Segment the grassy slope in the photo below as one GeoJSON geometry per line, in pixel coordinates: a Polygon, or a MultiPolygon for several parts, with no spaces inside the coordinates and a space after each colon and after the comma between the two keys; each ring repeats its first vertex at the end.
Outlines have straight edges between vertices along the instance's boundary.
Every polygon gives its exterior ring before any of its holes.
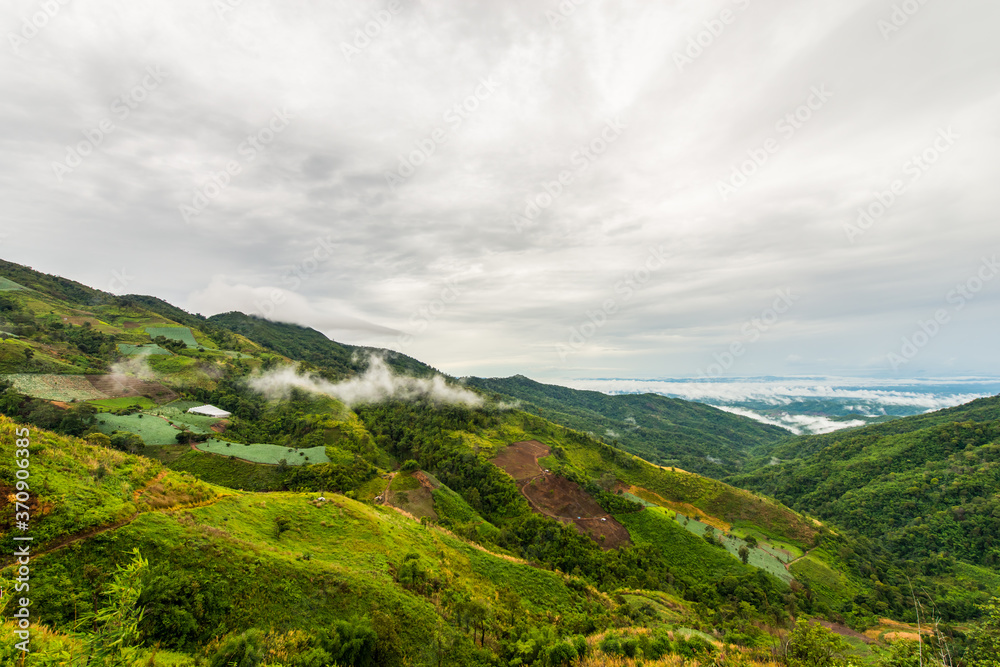
{"type": "MultiPolygon", "coordinates": [[[[32,428],[29,433],[31,513],[30,526],[35,548],[43,548],[46,543],[61,537],[126,520],[138,513],[173,504],[203,502],[217,493],[207,485],[193,478],[170,474],[158,477],[164,472],[158,462],[89,444],[83,441],[32,428]]],[[[16,481],[14,457],[10,455],[0,458],[0,491],[4,496],[11,493],[16,481]]],[[[18,437],[14,431],[21,426],[4,416],[0,416],[0,442],[14,443],[18,437]]],[[[15,506],[7,503],[2,510],[3,537],[12,531],[15,506]]]]}
{"type": "Polygon", "coordinates": [[[610,396],[599,392],[578,390],[535,382],[522,375],[508,378],[467,378],[468,385],[530,403],[523,408],[574,429],[592,433],[607,440],[617,440],[624,449],[661,465],[674,466],[717,477],[736,471],[751,447],[777,442],[789,435],[786,430],[761,423],[702,404],[650,394],[610,396]]]}
{"type": "MultiPolygon", "coordinates": [[[[356,614],[380,616],[400,638],[407,655],[420,665],[429,662],[426,639],[440,623],[436,597],[407,590],[394,576],[404,562],[415,560],[437,588],[493,601],[501,588],[512,587],[530,613],[559,616],[568,613],[586,613],[599,597],[582,587],[570,588],[563,576],[534,568],[513,559],[489,554],[437,528],[423,526],[388,508],[375,507],[333,495],[327,503],[312,502],[316,493],[229,494],[221,496],[202,482],[164,471],[154,461],[91,446],[79,440],[32,431],[32,484],[37,484],[42,506],[33,520],[36,552],[31,589],[40,602],[36,613],[64,628],[92,598],[94,587],[137,546],[153,565],[167,568],[171,577],[202,582],[205,591],[214,591],[219,612],[206,636],[253,627],[284,629],[317,627],[356,614]],[[45,542],[89,528],[129,518],[137,511],[143,512],[120,528],[98,534],[46,554],[45,542]],[[155,512],[180,502],[202,504],[182,511],[155,512]],[[102,463],[108,470],[98,483],[91,473],[102,463]],[[290,529],[278,534],[278,519],[287,520],[290,529]],[[145,495],[137,500],[133,490],[146,484],[145,495]]],[[[0,417],[0,435],[8,442],[15,424],[0,417]]],[[[467,649],[470,640],[450,626],[444,629],[467,649]]],[[[6,486],[13,482],[13,471],[5,461],[0,476],[6,486]]]]}

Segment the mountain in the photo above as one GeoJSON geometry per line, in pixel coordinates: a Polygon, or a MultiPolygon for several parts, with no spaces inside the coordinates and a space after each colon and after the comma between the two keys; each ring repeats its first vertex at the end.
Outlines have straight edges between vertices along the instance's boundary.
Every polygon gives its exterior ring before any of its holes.
{"type": "Polygon", "coordinates": [[[679,467],[713,477],[721,477],[739,470],[750,450],[763,444],[775,443],[791,435],[787,430],[726,412],[707,405],[653,394],[607,395],[599,392],[578,390],[534,381],[521,375],[508,378],[462,378],[466,385],[525,403],[520,407],[574,429],[592,433],[597,437],[620,445],[623,449],[660,465],[679,467]]]}
{"type": "MultiPolygon", "coordinates": [[[[34,655],[50,664],[239,665],[521,665],[676,664],[692,659],[724,665],[764,665],[815,650],[870,664],[877,656],[869,641],[885,643],[915,628],[929,608],[941,622],[933,641],[947,640],[956,654],[999,628],[978,619],[1000,577],[988,556],[993,524],[986,520],[968,552],[918,554],[902,540],[884,541],[855,527],[848,513],[828,524],[756,491],[774,457],[800,455],[803,471],[817,465],[834,440],[785,440],[781,431],[706,407],[653,396],[610,397],[533,383],[525,378],[456,381],[409,357],[331,341],[318,331],[232,312],[204,319],[154,297],[115,295],[4,263],[0,286],[0,439],[11,455],[0,457],[0,493],[15,500],[0,508],[0,540],[31,536],[31,580],[34,655]],[[715,472],[751,466],[733,485],[691,470],[725,453],[715,472]],[[628,451],[605,432],[620,423],[635,427],[628,451]],[[232,414],[224,418],[188,413],[206,402],[232,414]],[[387,371],[371,381],[372,354],[384,358],[387,371]]],[[[992,484],[993,404],[986,403],[904,424],[879,424],[873,439],[916,438],[935,451],[920,462],[975,453],[977,460],[948,458],[949,485],[969,479],[965,520],[982,509],[978,494],[992,484]]],[[[0,664],[15,664],[20,629],[7,619],[0,624],[0,664]]],[[[0,560],[4,612],[21,613],[9,590],[20,566],[8,555],[0,560]]],[[[918,462],[917,446],[891,453],[918,462]]],[[[858,491],[868,488],[863,474],[854,476],[858,491]]],[[[789,503],[805,497],[789,487],[789,503]]]]}
{"type": "Polygon", "coordinates": [[[728,478],[730,482],[769,494],[784,503],[881,542],[892,552],[919,565],[925,572],[948,571],[958,562],[989,568],[1000,566],[1000,397],[990,397],[945,410],[843,432],[794,439],[759,449],[754,471],[728,478]]]}

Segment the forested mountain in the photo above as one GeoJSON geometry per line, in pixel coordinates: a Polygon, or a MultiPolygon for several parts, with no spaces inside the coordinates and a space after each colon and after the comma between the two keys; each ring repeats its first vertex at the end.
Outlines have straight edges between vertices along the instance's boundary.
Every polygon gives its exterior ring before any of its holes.
{"type": "MultiPolygon", "coordinates": [[[[714,665],[727,666],[876,664],[883,646],[902,667],[942,645],[975,667],[1000,635],[1000,611],[987,605],[1000,582],[996,559],[996,400],[852,432],[785,441],[783,431],[711,408],[656,396],[605,396],[535,383],[525,378],[456,381],[409,357],[381,352],[391,372],[365,394],[369,349],[336,343],[314,330],[233,313],[203,319],[153,297],[117,296],[5,263],[0,282],[0,438],[11,455],[0,457],[0,489],[10,501],[0,511],[0,540],[31,536],[32,654],[26,664],[291,667],[402,665],[714,665]],[[929,615],[940,621],[923,646],[896,641],[929,615]],[[734,470],[752,453],[755,469],[728,483],[695,473],[734,470]],[[831,520],[829,525],[739,485],[762,490],[831,520]],[[187,412],[206,402],[232,413],[224,418],[187,412]]],[[[18,664],[16,603],[5,594],[0,629],[0,664],[18,664]]],[[[7,551],[0,558],[0,583],[6,593],[20,567],[7,551]]]]}
{"type": "Polygon", "coordinates": [[[525,402],[521,408],[572,428],[590,433],[659,465],[679,467],[713,477],[721,477],[740,470],[751,449],[766,443],[775,443],[791,435],[787,430],[728,413],[708,405],[652,394],[605,395],[599,392],[579,390],[534,381],[522,375],[505,378],[463,378],[467,385],[525,402]]]}
{"type": "Polygon", "coordinates": [[[941,411],[843,432],[794,439],[771,447],[761,447],[756,471],[730,478],[733,483],[764,492],[793,507],[851,529],[867,537],[881,539],[889,550],[917,563],[926,572],[949,568],[958,559],[977,565],[996,568],[1000,559],[1000,397],[991,397],[941,411]]]}

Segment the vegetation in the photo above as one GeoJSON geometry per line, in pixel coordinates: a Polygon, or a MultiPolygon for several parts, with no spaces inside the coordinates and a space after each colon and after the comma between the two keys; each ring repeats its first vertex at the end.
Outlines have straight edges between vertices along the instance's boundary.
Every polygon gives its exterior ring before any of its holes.
{"type": "MultiPolygon", "coordinates": [[[[263,396],[247,383],[249,375],[293,363],[333,380],[364,374],[370,349],[338,344],[316,331],[233,313],[203,319],[150,296],[119,297],[1,262],[0,273],[26,288],[0,292],[0,365],[15,376],[0,383],[0,440],[13,443],[18,427],[30,430],[33,613],[52,627],[33,627],[34,665],[268,665],[282,667],[341,665],[719,665],[959,665],[996,667],[1000,621],[997,506],[1000,403],[996,400],[827,436],[784,438],[781,431],[703,406],[649,396],[613,397],[541,385],[522,378],[468,381],[485,399],[479,407],[412,401],[386,401],[349,408],[334,398],[291,389],[281,400],[263,396]],[[207,402],[233,413],[226,421],[189,415],[187,408],[207,402]],[[121,346],[155,346],[167,354],[125,358],[121,346]],[[865,642],[836,622],[866,632],[865,642]]],[[[436,371],[408,357],[382,352],[395,372],[426,376],[436,371]]],[[[0,664],[16,664],[15,625],[0,623],[0,664]]],[[[17,494],[18,466],[0,457],[0,493],[17,494]]],[[[0,539],[15,530],[16,502],[0,510],[0,539]]],[[[10,559],[0,561],[0,583],[6,591],[16,570],[10,559]]]]}
{"type": "Polygon", "coordinates": [[[611,444],[659,465],[677,467],[713,477],[719,477],[738,471],[751,448],[784,439],[790,434],[784,429],[742,418],[706,405],[652,394],[610,396],[599,392],[578,390],[539,383],[520,375],[507,378],[467,378],[467,384],[506,398],[524,402],[520,408],[576,430],[590,433],[611,444]]]}

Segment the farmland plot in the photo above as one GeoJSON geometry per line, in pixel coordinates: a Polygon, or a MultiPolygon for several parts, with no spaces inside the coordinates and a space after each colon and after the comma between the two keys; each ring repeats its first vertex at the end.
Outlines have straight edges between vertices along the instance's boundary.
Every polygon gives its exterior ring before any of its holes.
{"type": "Polygon", "coordinates": [[[115,431],[125,431],[139,435],[146,445],[172,445],[177,444],[176,435],[179,431],[165,419],[154,415],[140,413],[124,416],[108,414],[98,415],[97,429],[108,435],[115,431]]]}
{"type": "Polygon", "coordinates": [[[107,398],[108,396],[91,385],[85,376],[40,374],[13,374],[5,376],[18,391],[29,396],[42,399],[68,402],[76,400],[82,401],[107,398]]]}
{"type": "Polygon", "coordinates": [[[168,339],[185,343],[189,348],[197,348],[198,344],[191,330],[187,327],[146,327],[146,333],[152,338],[159,336],[163,336],[168,339]]]}
{"type": "Polygon", "coordinates": [[[205,442],[197,444],[197,449],[204,452],[226,456],[232,456],[255,463],[271,464],[276,465],[283,459],[290,465],[304,465],[329,462],[323,446],[301,449],[294,449],[268,444],[242,444],[211,439],[205,442]]]}

